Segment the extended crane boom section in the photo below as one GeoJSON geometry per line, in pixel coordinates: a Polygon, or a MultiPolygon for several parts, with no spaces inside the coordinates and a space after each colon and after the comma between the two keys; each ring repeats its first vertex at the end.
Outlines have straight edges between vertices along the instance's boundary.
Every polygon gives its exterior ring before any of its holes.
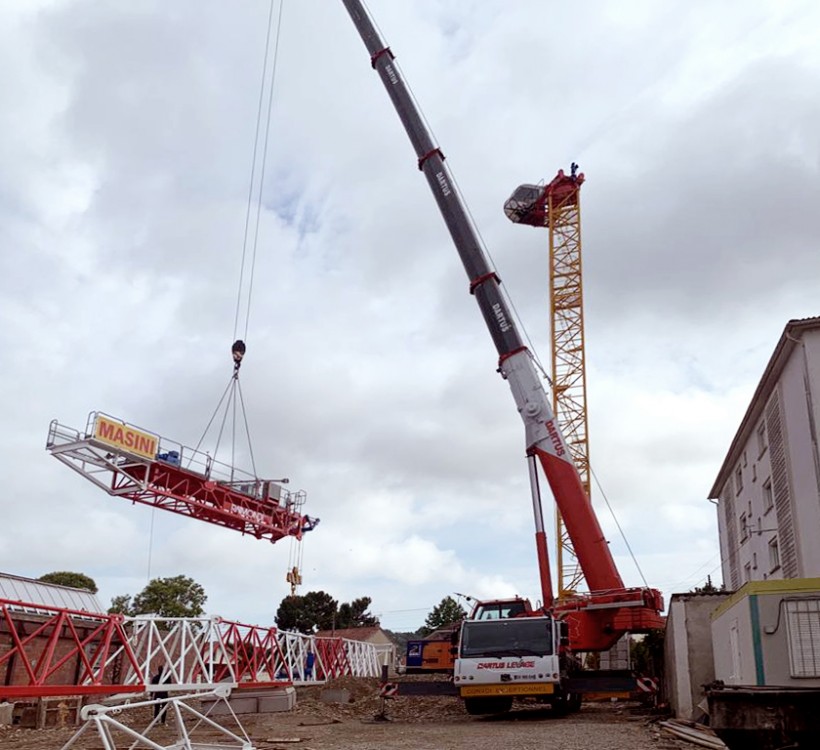
{"type": "MultiPolygon", "coordinates": [[[[425,175],[464,266],[474,295],[499,355],[501,375],[508,381],[525,426],[527,454],[538,456],[558,506],[573,540],[580,565],[591,591],[623,589],[623,584],[591,504],[585,492],[566,443],[554,419],[549,400],[536,371],[531,355],[519,334],[509,307],[500,289],[500,281],[488,262],[476,232],[445,165],[443,154],[433,141],[393,60],[393,54],[385,45],[359,0],[342,0],[371,55],[372,65],[379,75],[398,113],[417,155],[419,167],[425,175]]],[[[552,592],[545,592],[544,601],[551,600],[552,592]]]]}

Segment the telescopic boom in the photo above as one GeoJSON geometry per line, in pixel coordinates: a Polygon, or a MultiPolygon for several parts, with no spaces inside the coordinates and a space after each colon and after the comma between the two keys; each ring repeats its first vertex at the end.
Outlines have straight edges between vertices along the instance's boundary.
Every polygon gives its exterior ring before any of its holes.
{"type": "MultiPolygon", "coordinates": [[[[372,65],[379,75],[405,128],[418,158],[418,166],[425,176],[456,247],[469,280],[469,290],[474,295],[499,355],[499,371],[509,384],[517,407],[525,426],[527,454],[539,459],[563,519],[585,578],[591,591],[616,590],[624,587],[589,499],[584,490],[567,445],[555,420],[547,395],[539,378],[530,353],[519,334],[507,303],[500,289],[500,280],[489,264],[476,232],[445,164],[443,153],[433,141],[393,59],[393,54],[383,42],[359,0],[342,0],[371,56],[372,65]]],[[[541,503],[533,500],[542,590],[545,607],[552,603],[541,503]]]]}

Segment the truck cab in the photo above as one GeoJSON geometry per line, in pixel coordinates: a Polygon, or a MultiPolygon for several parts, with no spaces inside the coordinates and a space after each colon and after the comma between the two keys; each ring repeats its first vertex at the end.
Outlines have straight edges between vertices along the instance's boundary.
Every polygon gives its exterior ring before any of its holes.
{"type": "Polygon", "coordinates": [[[559,654],[564,629],[561,623],[548,615],[499,618],[469,619],[462,623],[454,669],[454,682],[469,714],[501,713],[510,710],[514,697],[533,697],[544,702],[551,702],[561,696],[561,672],[559,654]]]}

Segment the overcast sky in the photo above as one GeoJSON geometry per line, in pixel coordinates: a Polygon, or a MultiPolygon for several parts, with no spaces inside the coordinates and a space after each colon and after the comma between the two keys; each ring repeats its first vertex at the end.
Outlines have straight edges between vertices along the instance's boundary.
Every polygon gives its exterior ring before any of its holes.
{"type": "MultiPolygon", "coordinates": [[[[582,193],[588,398],[595,505],[626,584],[643,583],[603,499],[605,492],[648,583],[669,595],[720,577],[715,509],[705,498],[782,328],[790,318],[817,315],[820,220],[820,5],[807,1],[545,3],[541,0],[371,0],[370,8],[425,112],[541,361],[549,362],[548,233],[508,223],[501,205],[517,184],[548,179],[575,160],[588,177],[582,193]]],[[[210,614],[269,625],[283,596],[291,542],[272,544],[107,496],[43,450],[50,419],[82,429],[91,410],[102,410],[186,444],[196,444],[231,374],[230,356],[269,2],[7,0],[0,11],[0,404],[3,477],[0,571],[34,577],[53,570],[79,570],[98,581],[101,601],[141,591],[149,577],[189,575],[205,586],[210,614]]],[[[308,493],[307,511],[322,522],[304,541],[303,593],[321,588],[342,602],[367,595],[385,627],[413,631],[447,594],[539,596],[522,428],[462,268],[407,140],[359,37],[339,0],[284,0],[243,383],[258,471],[308,493]]]]}

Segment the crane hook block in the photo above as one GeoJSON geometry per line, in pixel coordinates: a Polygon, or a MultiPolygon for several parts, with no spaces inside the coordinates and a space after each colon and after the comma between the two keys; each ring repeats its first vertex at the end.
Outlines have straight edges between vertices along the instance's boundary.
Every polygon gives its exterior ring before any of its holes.
{"type": "Polygon", "coordinates": [[[238,371],[244,355],[246,351],[246,344],[241,340],[236,340],[232,346],[232,354],[234,362],[234,370],[238,371]]]}

